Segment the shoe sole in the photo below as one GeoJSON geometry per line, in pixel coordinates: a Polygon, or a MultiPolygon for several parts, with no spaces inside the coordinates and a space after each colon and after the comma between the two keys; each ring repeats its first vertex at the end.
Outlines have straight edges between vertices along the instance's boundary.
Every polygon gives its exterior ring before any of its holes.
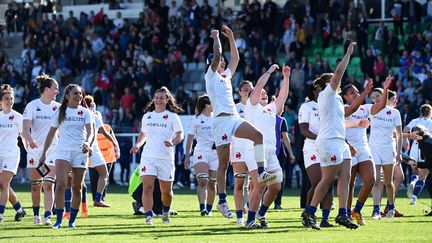
{"type": "Polygon", "coordinates": [[[268,177],[261,181],[258,182],[260,183],[267,183],[272,181],[276,179],[278,177],[276,175],[272,175],[268,177]]]}
{"type": "Polygon", "coordinates": [[[409,187],[408,185],[407,193],[407,197],[410,198],[412,197],[414,188],[414,185],[410,183],[409,187]]]}

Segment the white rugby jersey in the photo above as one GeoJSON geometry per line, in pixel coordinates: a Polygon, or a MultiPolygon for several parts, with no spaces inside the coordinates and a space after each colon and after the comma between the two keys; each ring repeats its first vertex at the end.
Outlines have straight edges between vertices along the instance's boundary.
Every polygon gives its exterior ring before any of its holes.
{"type": "Polygon", "coordinates": [[[194,117],[191,122],[189,128],[188,134],[191,135],[195,136],[195,138],[197,142],[195,149],[196,150],[211,150],[214,144],[214,140],[211,132],[212,124],[213,120],[211,116],[208,117],[202,114],[199,115],[194,117]]]}
{"type": "Polygon", "coordinates": [[[59,125],[58,121],[59,111],[54,115],[51,121],[51,127],[59,128],[59,136],[57,150],[82,150],[81,146],[84,144],[87,135],[86,124],[92,124],[92,116],[90,112],[86,107],[79,106],[75,109],[67,107],[66,110],[66,115],[64,121],[59,125]]]}
{"type": "Polygon", "coordinates": [[[330,139],[334,138],[345,139],[344,109],[343,102],[341,96],[337,94],[335,90],[333,90],[329,84],[325,89],[319,93],[318,100],[318,104],[320,120],[320,126],[318,134],[317,139],[330,139]]]}
{"type": "Polygon", "coordinates": [[[9,113],[5,114],[4,111],[0,111],[0,152],[13,151],[19,151],[19,148],[17,144],[18,140],[17,139],[23,129],[23,116],[15,110],[11,110],[9,113]]]}
{"type": "Polygon", "coordinates": [[[263,135],[264,146],[266,151],[276,151],[276,115],[277,109],[275,103],[273,102],[264,107],[260,104],[252,105],[249,98],[246,104],[246,109],[245,118],[255,126],[263,135]]]}
{"type": "Polygon", "coordinates": [[[214,114],[214,116],[218,116],[221,113],[233,114],[237,114],[233,97],[233,91],[231,81],[232,74],[229,68],[226,69],[222,75],[217,72],[213,72],[210,65],[204,77],[206,84],[206,91],[210,99],[214,114]]]}
{"type": "MultiPolygon", "coordinates": [[[[254,144],[253,141],[252,141],[248,139],[238,138],[234,136],[232,138],[232,146],[235,148],[248,149],[252,149],[254,144]]],[[[236,109],[240,117],[244,119],[245,117],[245,115],[246,105],[240,102],[236,104],[236,109]]]]}
{"type": "MultiPolygon", "coordinates": [[[[400,113],[397,109],[387,106],[378,113],[374,115],[370,115],[371,127],[370,131],[369,144],[372,145],[394,145],[393,134],[394,130],[396,126],[400,126],[402,125],[400,113]]],[[[372,105],[365,106],[370,114],[371,106],[372,105]]]]}
{"type": "MultiPolygon", "coordinates": [[[[366,130],[367,128],[358,127],[354,127],[352,128],[346,128],[346,138],[349,143],[355,147],[365,145],[367,144],[367,139],[366,130]]],[[[373,105],[367,104],[366,105],[362,105],[353,113],[349,116],[345,118],[346,120],[355,122],[369,118],[369,110],[372,108],[369,108],[373,105]]],[[[348,106],[350,105],[345,105],[348,106]]]]}
{"type": "Polygon", "coordinates": [[[153,158],[167,159],[168,157],[174,161],[174,153],[175,147],[166,147],[164,141],[173,139],[176,132],[183,131],[182,125],[180,119],[178,115],[167,110],[159,113],[154,111],[150,112],[143,115],[142,122],[141,131],[146,134],[146,144],[145,144],[142,152],[142,156],[153,158]]]}
{"type": "MultiPolygon", "coordinates": [[[[317,102],[313,101],[308,101],[310,102],[303,103],[299,109],[298,122],[300,124],[304,123],[308,123],[309,125],[309,131],[316,135],[318,134],[320,123],[319,115],[319,111],[317,102]]],[[[315,149],[315,140],[307,138],[305,140],[304,146],[307,148],[311,148],[315,149]]]]}
{"type": "MultiPolygon", "coordinates": [[[[30,133],[32,138],[36,141],[39,146],[39,148],[43,148],[48,133],[50,129],[51,121],[54,115],[58,110],[61,104],[55,101],[51,101],[51,103],[47,105],[43,103],[40,99],[36,99],[27,104],[23,114],[23,120],[31,120],[31,129],[30,133]]],[[[57,144],[57,136],[55,136],[52,142],[52,146],[53,145],[57,144]]]]}

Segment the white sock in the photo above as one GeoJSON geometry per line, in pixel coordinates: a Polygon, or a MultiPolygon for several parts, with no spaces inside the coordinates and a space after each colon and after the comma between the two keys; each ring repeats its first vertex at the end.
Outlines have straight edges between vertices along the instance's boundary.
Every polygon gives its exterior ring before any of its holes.
{"type": "Polygon", "coordinates": [[[21,208],[17,210],[17,213],[22,213],[23,211],[22,206],[21,208]]]}

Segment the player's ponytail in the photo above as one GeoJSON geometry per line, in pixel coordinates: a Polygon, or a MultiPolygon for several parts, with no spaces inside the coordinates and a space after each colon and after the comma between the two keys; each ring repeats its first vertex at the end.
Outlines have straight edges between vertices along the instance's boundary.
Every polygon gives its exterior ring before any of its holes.
{"type": "Polygon", "coordinates": [[[51,88],[52,84],[57,82],[56,80],[48,75],[43,73],[43,74],[40,75],[36,77],[37,84],[37,88],[38,88],[40,94],[42,95],[46,87],[47,88],[51,88]]]}
{"type": "Polygon", "coordinates": [[[211,105],[209,97],[206,95],[202,95],[197,98],[197,101],[195,109],[195,115],[198,116],[202,113],[206,106],[206,105],[211,105]]]}

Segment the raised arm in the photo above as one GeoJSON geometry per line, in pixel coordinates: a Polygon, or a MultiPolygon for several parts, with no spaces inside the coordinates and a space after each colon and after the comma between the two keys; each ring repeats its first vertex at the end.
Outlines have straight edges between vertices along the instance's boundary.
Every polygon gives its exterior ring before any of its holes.
{"type": "Polygon", "coordinates": [[[288,65],[286,66],[284,66],[282,71],[283,73],[283,83],[278,95],[274,102],[276,106],[277,110],[277,113],[280,114],[284,107],[284,105],[288,97],[289,89],[290,68],[288,65]]]}
{"type": "Polygon", "coordinates": [[[228,65],[228,67],[231,71],[231,74],[234,75],[240,59],[234,35],[232,31],[228,26],[224,25],[223,26],[222,28],[223,30],[222,34],[226,37],[227,37],[229,41],[230,49],[231,59],[228,65]]]}
{"type": "Polygon", "coordinates": [[[392,79],[390,75],[388,76],[387,76],[385,81],[384,83],[383,92],[383,96],[380,102],[376,104],[374,104],[371,108],[371,114],[374,115],[378,113],[383,109],[386,107],[388,96],[388,89],[391,84],[392,79]]]}
{"type": "Polygon", "coordinates": [[[220,41],[219,36],[219,31],[217,30],[212,30],[210,36],[213,40],[213,47],[214,57],[211,64],[211,68],[213,72],[216,72],[219,66],[222,54],[222,50],[220,41]]]}
{"type": "Polygon", "coordinates": [[[354,50],[354,46],[356,45],[356,42],[351,42],[344,57],[343,58],[337,66],[333,76],[330,81],[330,85],[333,90],[337,90],[340,85],[341,80],[348,64],[351,56],[354,50]]]}
{"type": "Polygon", "coordinates": [[[347,117],[351,115],[352,113],[356,112],[359,107],[363,104],[364,100],[366,97],[371,91],[373,87],[373,80],[371,79],[370,78],[364,90],[360,95],[360,96],[355,99],[350,105],[344,108],[345,110],[345,117],[347,117]]]}
{"type": "Polygon", "coordinates": [[[273,64],[258,80],[255,87],[252,92],[250,97],[250,101],[252,105],[254,105],[258,104],[260,99],[261,99],[261,94],[262,90],[265,86],[269,78],[274,71],[280,67],[276,64],[273,64]]]}

